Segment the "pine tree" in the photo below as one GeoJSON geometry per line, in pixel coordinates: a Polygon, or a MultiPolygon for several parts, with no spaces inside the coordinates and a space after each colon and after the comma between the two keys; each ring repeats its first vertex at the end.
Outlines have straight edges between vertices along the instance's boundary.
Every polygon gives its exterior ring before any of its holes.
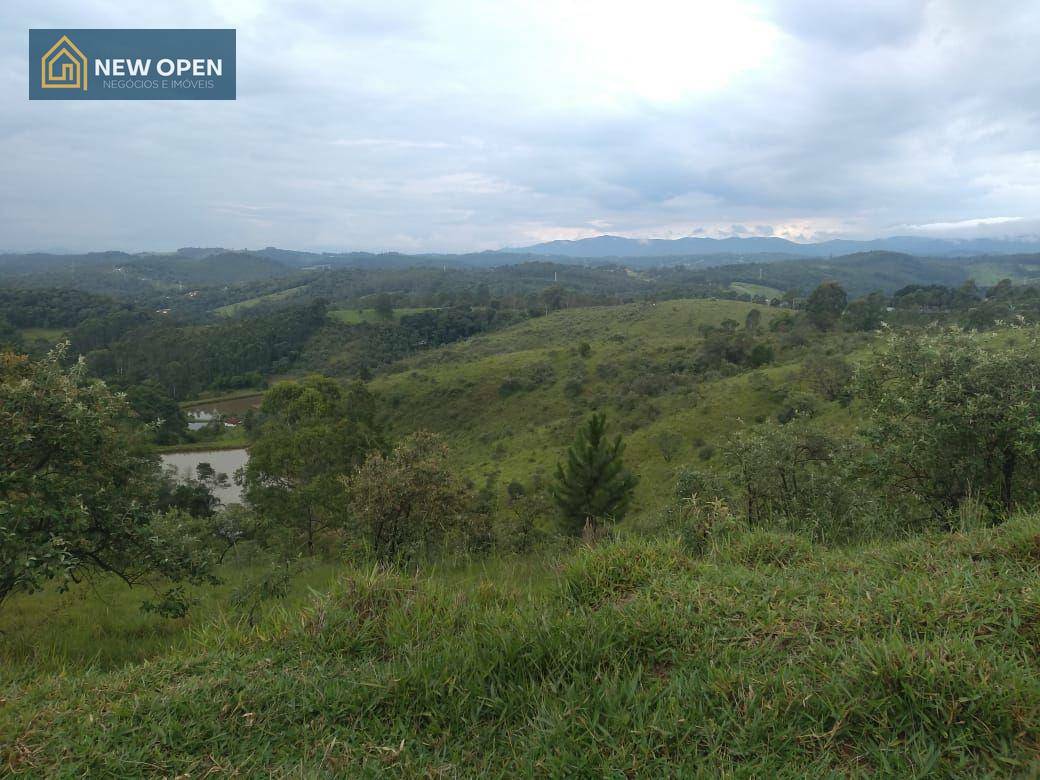
{"type": "Polygon", "coordinates": [[[566,530],[575,535],[581,534],[586,524],[594,529],[607,519],[620,520],[628,508],[638,479],[625,468],[621,457],[624,447],[620,435],[610,442],[605,435],[606,419],[605,414],[594,414],[579,431],[574,443],[569,449],[566,463],[558,463],[553,497],[564,516],[566,530]]]}

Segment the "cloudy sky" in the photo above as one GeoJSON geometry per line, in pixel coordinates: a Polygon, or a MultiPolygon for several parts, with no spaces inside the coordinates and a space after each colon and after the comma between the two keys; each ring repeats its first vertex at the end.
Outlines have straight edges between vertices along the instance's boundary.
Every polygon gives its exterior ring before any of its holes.
{"type": "Polygon", "coordinates": [[[974,236],[1040,234],[1040,4],[1032,0],[783,0],[752,2],[705,0],[584,0],[271,1],[261,0],[4,0],[0,6],[0,249],[166,249],[189,245],[421,251],[477,250],[606,233],[645,237],[780,235],[797,240],[906,234],[974,236]],[[233,27],[238,31],[238,100],[234,102],[28,102],[28,28],[233,27]]]}

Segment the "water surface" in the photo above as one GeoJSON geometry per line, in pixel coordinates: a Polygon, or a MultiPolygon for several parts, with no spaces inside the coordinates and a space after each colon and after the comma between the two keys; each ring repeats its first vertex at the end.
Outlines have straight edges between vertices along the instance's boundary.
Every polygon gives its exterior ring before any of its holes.
{"type": "Polygon", "coordinates": [[[228,487],[217,488],[214,493],[224,504],[241,503],[241,488],[234,483],[234,473],[245,465],[248,459],[248,451],[243,448],[238,449],[212,450],[185,452],[164,453],[161,457],[164,466],[176,468],[178,478],[185,480],[195,476],[196,467],[201,463],[209,463],[217,473],[226,473],[230,483],[228,487]]]}

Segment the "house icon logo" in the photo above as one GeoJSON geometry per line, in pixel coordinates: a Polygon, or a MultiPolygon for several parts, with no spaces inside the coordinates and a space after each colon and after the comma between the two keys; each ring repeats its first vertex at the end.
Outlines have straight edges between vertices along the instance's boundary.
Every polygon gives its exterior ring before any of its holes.
{"type": "Polygon", "coordinates": [[[87,90],[88,70],[88,59],[67,36],[63,35],[41,58],[41,89],[78,89],[87,90]]]}

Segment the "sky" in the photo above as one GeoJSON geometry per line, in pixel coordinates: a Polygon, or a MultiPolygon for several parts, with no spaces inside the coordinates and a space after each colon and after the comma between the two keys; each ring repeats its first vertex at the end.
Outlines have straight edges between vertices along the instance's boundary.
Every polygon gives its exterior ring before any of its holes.
{"type": "Polygon", "coordinates": [[[637,237],[776,235],[799,241],[903,235],[974,237],[1040,235],[1040,4],[1032,0],[878,0],[667,0],[586,0],[271,1],[267,0],[4,0],[0,5],[0,250],[161,250],[193,246],[421,252],[482,250],[609,233],[637,237]],[[29,28],[236,27],[238,95],[237,101],[30,102],[27,96],[29,28]]]}

